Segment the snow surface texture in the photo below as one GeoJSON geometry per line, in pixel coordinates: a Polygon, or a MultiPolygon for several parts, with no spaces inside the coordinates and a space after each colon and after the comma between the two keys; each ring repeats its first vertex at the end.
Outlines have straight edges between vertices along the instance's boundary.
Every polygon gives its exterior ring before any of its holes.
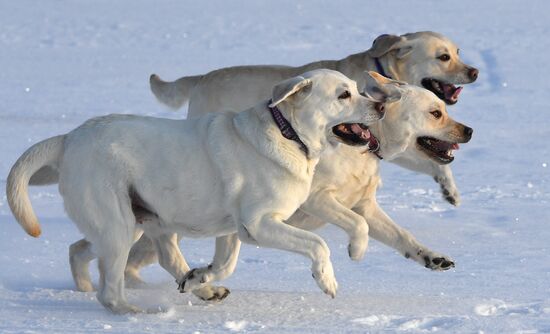
{"type": "MultiPolygon", "coordinates": [[[[385,163],[383,167],[384,188],[379,191],[379,201],[391,216],[432,249],[452,256],[458,266],[449,272],[431,272],[373,240],[366,258],[357,264],[348,259],[346,235],[332,226],[319,232],[329,243],[340,289],[334,301],[322,294],[311,278],[307,259],[280,251],[244,246],[235,275],[222,283],[233,291],[223,303],[212,305],[178,292],[172,278],[156,264],[142,273],[150,285],[142,289],[128,290],[129,300],[141,306],[166,309],[163,314],[116,316],[109,313],[95,300],[95,294],[75,292],[68,264],[68,245],[82,236],[63,213],[61,199],[55,187],[33,188],[32,199],[45,233],[38,239],[29,238],[13,220],[4,196],[0,198],[0,333],[104,332],[109,333],[219,333],[223,332],[296,333],[379,332],[550,333],[550,227],[549,214],[550,136],[548,103],[550,3],[546,1],[462,1],[458,2],[364,1],[148,1],[138,0],[56,1],[0,0],[0,187],[4,187],[9,168],[29,145],[50,136],[66,132],[90,117],[110,113],[126,113],[181,118],[185,113],[172,113],[157,103],[148,88],[148,76],[154,72],[169,80],[226,66],[245,64],[300,64],[321,59],[338,59],[369,48],[374,38],[381,34],[433,30],[449,36],[460,46],[463,59],[481,70],[478,82],[465,88],[458,105],[448,108],[455,118],[475,128],[473,140],[458,151],[453,167],[462,196],[462,206],[456,209],[441,201],[437,185],[431,180],[385,163]]],[[[214,240],[184,240],[181,246],[192,267],[211,261],[214,240]]]]}

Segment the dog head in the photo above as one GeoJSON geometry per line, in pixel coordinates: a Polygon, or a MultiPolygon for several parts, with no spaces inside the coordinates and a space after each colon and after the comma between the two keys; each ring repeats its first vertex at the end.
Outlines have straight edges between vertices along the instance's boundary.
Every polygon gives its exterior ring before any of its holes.
{"type": "Polygon", "coordinates": [[[384,158],[390,160],[407,151],[415,150],[416,154],[432,160],[440,164],[448,164],[454,160],[453,151],[459,148],[458,143],[467,143],[471,138],[473,130],[466,126],[453,120],[447,113],[445,103],[430,91],[422,88],[386,78],[375,72],[369,72],[365,89],[365,93],[375,99],[384,103],[386,114],[384,119],[371,127],[372,134],[380,141],[380,155],[384,158]],[[396,90],[400,95],[400,99],[388,99],[388,96],[396,95],[396,90]]]}
{"type": "Polygon", "coordinates": [[[309,149],[320,150],[320,145],[324,145],[328,139],[334,138],[340,142],[350,145],[366,145],[370,147],[378,144],[372,141],[368,125],[383,118],[384,112],[382,103],[366,97],[359,93],[356,82],[337,71],[323,69],[307,72],[299,76],[288,79],[276,85],[273,89],[271,107],[277,106],[288,119],[301,139],[305,142],[309,149]]]}
{"type": "Polygon", "coordinates": [[[382,35],[377,38],[368,52],[370,56],[375,58],[388,57],[387,62],[397,79],[414,85],[421,86],[431,91],[437,96],[448,104],[455,104],[463,87],[458,87],[454,85],[472,83],[477,79],[479,71],[475,68],[465,64],[460,60],[458,47],[449,39],[438,33],[427,31],[407,34],[401,36],[391,35],[382,35]]]}

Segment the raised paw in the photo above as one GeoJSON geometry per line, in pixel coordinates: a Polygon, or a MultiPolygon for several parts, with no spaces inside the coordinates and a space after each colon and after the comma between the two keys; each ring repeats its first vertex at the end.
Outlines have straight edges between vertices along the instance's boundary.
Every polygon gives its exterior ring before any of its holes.
{"type": "Polygon", "coordinates": [[[349,245],[348,246],[348,252],[349,256],[352,260],[357,261],[361,260],[364,256],[368,247],[368,242],[365,240],[351,240],[349,245]]]}
{"type": "Polygon", "coordinates": [[[356,225],[355,231],[350,235],[350,242],[348,246],[348,253],[351,259],[357,261],[362,259],[368,247],[369,237],[368,233],[369,229],[367,224],[363,222],[363,223],[356,225]]]}
{"type": "Polygon", "coordinates": [[[206,286],[192,291],[198,298],[205,301],[214,302],[219,302],[223,300],[230,294],[230,290],[222,286],[206,286]]]}
{"type": "Polygon", "coordinates": [[[312,275],[323,292],[327,294],[333,298],[335,298],[337,289],[338,288],[338,284],[335,278],[332,265],[330,262],[318,264],[313,266],[312,271],[312,275]]]}
{"type": "Polygon", "coordinates": [[[459,191],[452,192],[442,186],[441,189],[443,197],[447,202],[454,206],[459,206],[461,202],[459,193],[457,192],[459,191]]]}
{"type": "Polygon", "coordinates": [[[428,250],[424,250],[420,249],[414,254],[406,253],[404,257],[410,258],[412,257],[413,259],[427,268],[436,271],[443,271],[448,270],[455,267],[455,263],[448,257],[428,250]]]}
{"type": "Polygon", "coordinates": [[[444,271],[455,267],[455,263],[450,259],[442,256],[440,257],[436,257],[424,256],[425,266],[427,268],[437,271],[444,271]]]}
{"type": "Polygon", "coordinates": [[[455,185],[447,180],[447,178],[434,177],[435,181],[440,185],[442,195],[444,199],[452,205],[455,206],[459,206],[461,202],[460,195],[455,185]]]}
{"type": "Polygon", "coordinates": [[[184,293],[189,291],[193,291],[200,288],[205,284],[210,281],[208,273],[210,269],[209,267],[205,268],[196,268],[191,270],[187,272],[181,280],[177,281],[178,285],[178,289],[180,293],[184,293]]]}

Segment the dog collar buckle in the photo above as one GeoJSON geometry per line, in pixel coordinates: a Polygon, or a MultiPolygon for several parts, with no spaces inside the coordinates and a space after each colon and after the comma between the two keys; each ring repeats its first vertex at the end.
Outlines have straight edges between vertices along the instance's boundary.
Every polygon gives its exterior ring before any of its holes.
{"type": "Polygon", "coordinates": [[[283,116],[281,112],[276,106],[272,107],[269,106],[272,102],[270,99],[268,103],[268,110],[269,109],[274,120],[276,124],[280,130],[282,135],[287,139],[292,140],[298,143],[301,149],[306,155],[308,158],[309,152],[307,147],[299,137],[288,120],[283,116]]]}

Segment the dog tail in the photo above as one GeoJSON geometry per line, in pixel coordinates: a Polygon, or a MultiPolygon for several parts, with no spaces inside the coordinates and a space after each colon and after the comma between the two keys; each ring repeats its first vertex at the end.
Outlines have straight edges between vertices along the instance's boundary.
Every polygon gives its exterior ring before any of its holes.
{"type": "Polygon", "coordinates": [[[58,176],[57,169],[64,150],[64,135],[61,135],[47,139],[36,144],[29,148],[16,162],[10,171],[7,181],[6,190],[7,198],[10,208],[16,219],[25,231],[30,235],[37,238],[41,233],[40,225],[31,204],[28,193],[28,188],[29,182],[35,173],[35,184],[48,184],[57,182],[58,176]]]}
{"type": "Polygon", "coordinates": [[[151,90],[157,99],[162,103],[174,109],[175,110],[180,108],[188,101],[191,91],[203,76],[190,76],[184,77],[172,82],[163,81],[158,75],[152,74],[150,77],[150,86],[151,90]]]}

